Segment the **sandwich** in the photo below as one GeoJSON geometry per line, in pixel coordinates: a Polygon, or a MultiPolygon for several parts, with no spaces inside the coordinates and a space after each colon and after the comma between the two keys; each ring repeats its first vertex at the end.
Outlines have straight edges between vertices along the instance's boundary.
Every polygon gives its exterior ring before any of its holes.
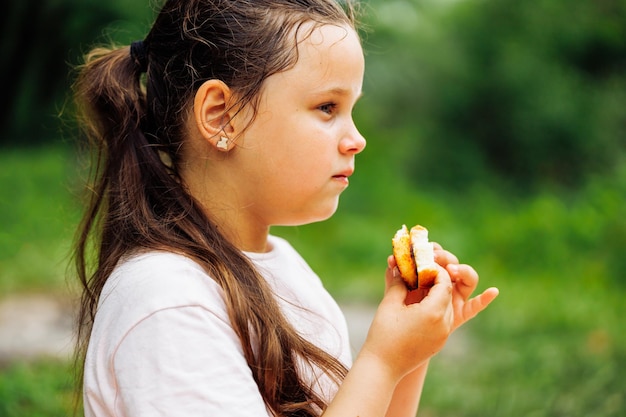
{"type": "Polygon", "coordinates": [[[434,260],[434,250],[433,245],[428,239],[428,231],[425,227],[418,225],[414,226],[409,230],[405,224],[396,233],[392,239],[393,254],[395,258],[400,275],[406,284],[409,290],[422,289],[427,289],[433,286],[435,278],[438,272],[438,267],[434,260]]]}

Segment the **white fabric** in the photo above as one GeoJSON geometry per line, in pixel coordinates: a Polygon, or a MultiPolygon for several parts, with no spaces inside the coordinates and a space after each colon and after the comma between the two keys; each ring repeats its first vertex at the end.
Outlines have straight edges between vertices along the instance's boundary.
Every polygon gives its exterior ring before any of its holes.
{"type": "MultiPolygon", "coordinates": [[[[84,377],[84,404],[86,417],[122,416],[205,416],[256,417],[269,415],[244,358],[241,345],[229,322],[222,289],[194,261],[182,256],[165,252],[149,252],[126,259],[115,270],[104,287],[88,347],[84,377]]],[[[319,279],[294,249],[284,240],[270,235],[271,252],[262,254],[246,253],[267,280],[277,296],[283,312],[301,334],[350,366],[351,358],[346,323],[342,313],[319,279]]],[[[328,398],[332,398],[336,388],[326,380],[315,383],[316,378],[309,372],[312,386],[328,398]]]]}

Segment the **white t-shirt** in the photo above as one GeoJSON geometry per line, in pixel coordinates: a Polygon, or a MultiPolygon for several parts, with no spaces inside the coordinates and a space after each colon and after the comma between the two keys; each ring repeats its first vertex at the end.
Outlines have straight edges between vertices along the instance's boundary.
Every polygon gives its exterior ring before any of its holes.
{"type": "MultiPolygon", "coordinates": [[[[231,326],[226,310],[223,291],[198,264],[188,258],[172,253],[155,251],[132,256],[118,265],[103,288],[89,344],[84,371],[84,404],[86,417],[197,416],[258,417],[269,415],[244,357],[240,341],[231,326]]],[[[324,288],[318,277],[292,247],[282,239],[270,235],[271,252],[265,253],[246,253],[271,286],[286,317],[303,336],[336,357],[347,366],[351,366],[351,353],[345,319],[336,303],[324,288]]],[[[319,394],[331,399],[337,387],[325,378],[318,378],[309,371],[307,376],[319,394]]]]}

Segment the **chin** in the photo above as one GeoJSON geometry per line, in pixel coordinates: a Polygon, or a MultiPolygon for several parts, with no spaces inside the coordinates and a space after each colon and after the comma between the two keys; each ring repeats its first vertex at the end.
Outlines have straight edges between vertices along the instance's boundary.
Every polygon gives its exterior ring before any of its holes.
{"type": "Polygon", "coordinates": [[[275,225],[286,226],[300,226],[308,224],[315,223],[327,220],[334,215],[337,210],[338,206],[338,200],[332,205],[327,206],[329,207],[320,207],[314,212],[309,210],[301,215],[290,219],[287,219],[279,224],[275,225]]]}
{"type": "Polygon", "coordinates": [[[324,221],[330,219],[334,215],[338,208],[338,199],[333,202],[333,203],[326,207],[321,207],[318,213],[310,219],[307,223],[312,223],[324,221]]]}

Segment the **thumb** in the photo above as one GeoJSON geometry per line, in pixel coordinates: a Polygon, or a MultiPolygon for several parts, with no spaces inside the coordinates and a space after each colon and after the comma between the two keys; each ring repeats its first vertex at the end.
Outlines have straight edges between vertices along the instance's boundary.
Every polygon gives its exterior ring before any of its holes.
{"type": "Polygon", "coordinates": [[[396,262],[394,256],[390,255],[387,259],[387,266],[385,274],[385,294],[389,288],[395,277],[399,277],[399,272],[396,266],[396,262]]]}
{"type": "Polygon", "coordinates": [[[390,300],[392,302],[404,302],[408,294],[408,290],[396,267],[392,268],[387,268],[386,275],[385,292],[384,299],[390,300]]]}

